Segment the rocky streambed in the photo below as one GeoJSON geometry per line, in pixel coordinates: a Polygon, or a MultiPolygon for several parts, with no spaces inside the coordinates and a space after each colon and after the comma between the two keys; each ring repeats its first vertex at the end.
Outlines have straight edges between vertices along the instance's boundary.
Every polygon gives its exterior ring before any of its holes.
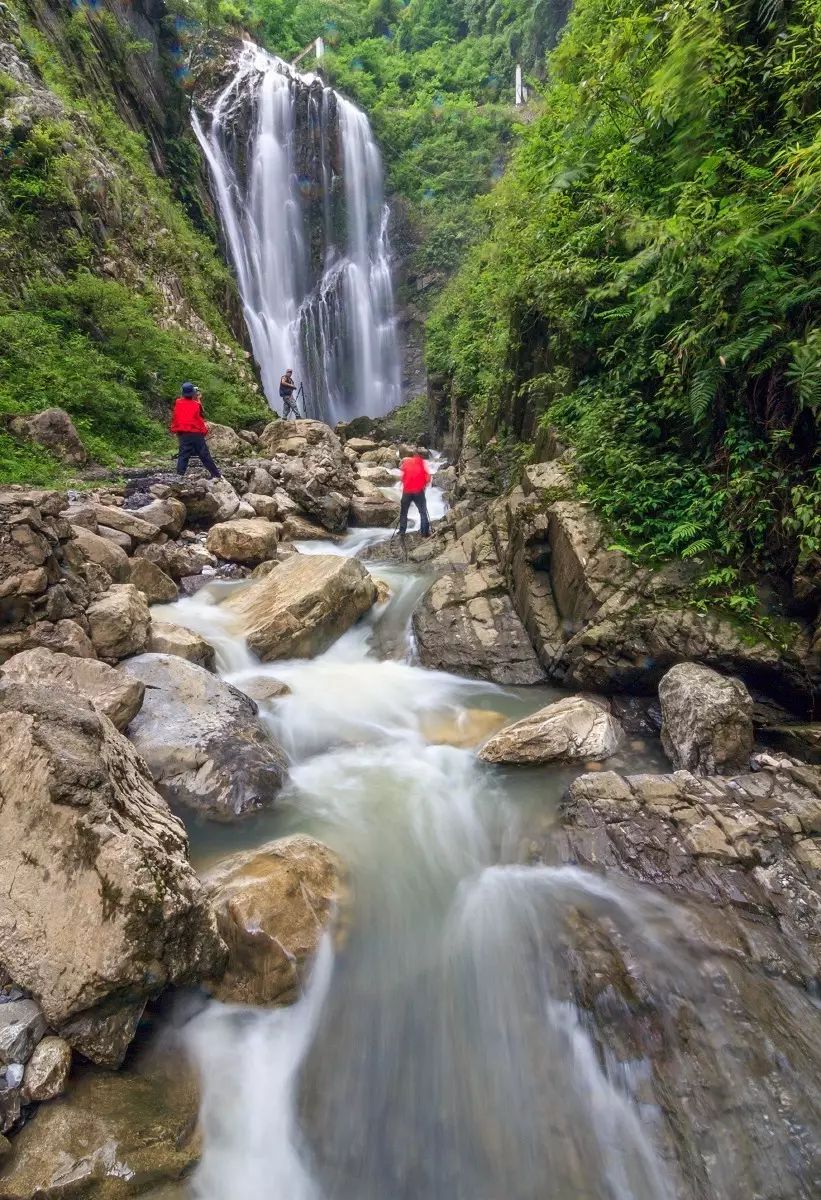
{"type": "Polygon", "coordinates": [[[427,544],[395,539],[397,447],[309,422],[273,423],[259,439],[223,432],[224,482],[151,473],[70,496],[13,488],[2,492],[0,682],[0,965],[0,1197],[194,1196],[209,1200],[333,1197],[558,1197],[805,1198],[818,1193],[821,1128],[818,1012],[821,778],[813,757],[807,706],[814,676],[810,639],[784,654],[688,607],[680,579],[640,575],[609,548],[559,460],[531,467],[507,497],[486,497],[470,456],[440,480],[462,494],[427,544]],[[793,730],[790,755],[775,746],[774,727],[793,730]]]}

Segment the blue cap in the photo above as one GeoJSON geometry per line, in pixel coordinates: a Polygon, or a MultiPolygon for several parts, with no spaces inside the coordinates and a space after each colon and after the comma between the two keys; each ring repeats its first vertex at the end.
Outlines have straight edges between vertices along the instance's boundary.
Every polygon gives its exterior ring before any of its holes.
{"type": "Polygon", "coordinates": [[[190,382],[185,382],[182,386],[182,395],[186,397],[192,397],[195,393],[195,389],[194,385],[190,382]]]}

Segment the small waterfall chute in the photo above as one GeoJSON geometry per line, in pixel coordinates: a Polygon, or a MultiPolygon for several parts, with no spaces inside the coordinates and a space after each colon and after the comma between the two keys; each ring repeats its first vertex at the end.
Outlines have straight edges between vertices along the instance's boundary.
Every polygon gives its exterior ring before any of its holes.
{"type": "Polygon", "coordinates": [[[381,158],[365,114],[313,75],[304,75],[251,43],[245,43],[231,80],[208,105],[193,113],[193,127],[207,160],[226,242],[235,269],[250,339],[270,406],[279,408],[278,381],[289,365],[304,382],[309,415],[332,422],[361,415],[381,416],[401,403],[400,366],[387,233],[388,211],[383,195],[381,158]]]}

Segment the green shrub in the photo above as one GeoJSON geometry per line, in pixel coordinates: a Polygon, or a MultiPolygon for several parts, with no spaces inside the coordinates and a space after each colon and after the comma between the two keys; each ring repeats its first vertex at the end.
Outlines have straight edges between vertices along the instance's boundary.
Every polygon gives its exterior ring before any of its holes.
{"type": "MultiPolygon", "coordinates": [[[[240,426],[259,419],[268,409],[230,365],[210,357],[186,332],[161,328],[158,311],[146,297],[136,295],[115,282],[82,275],[64,284],[37,284],[31,288],[23,307],[0,310],[0,414],[20,414],[57,406],[69,412],[93,456],[100,462],[131,461],[143,450],[161,450],[169,447],[167,427],[171,403],[184,379],[194,379],[204,392],[206,412],[216,422],[240,426]]],[[[6,455],[12,454],[13,447],[5,446],[6,455]]]]}

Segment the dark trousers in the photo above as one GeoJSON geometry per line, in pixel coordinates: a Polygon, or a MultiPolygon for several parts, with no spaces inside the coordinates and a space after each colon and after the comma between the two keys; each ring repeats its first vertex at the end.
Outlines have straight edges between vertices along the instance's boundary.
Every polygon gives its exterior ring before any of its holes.
{"type": "Polygon", "coordinates": [[[424,490],[416,493],[403,493],[401,500],[399,531],[401,536],[406,533],[409,509],[412,502],[419,512],[421,523],[421,533],[424,538],[430,535],[430,526],[425,494],[424,490]]]}
{"type": "Polygon", "coordinates": [[[177,463],[177,473],[185,476],[190,458],[197,457],[213,479],[221,474],[213,459],[207,446],[205,435],[194,433],[178,434],[179,449],[177,463]]]}
{"type": "Polygon", "coordinates": [[[291,397],[283,397],[283,419],[288,419],[292,412],[295,419],[299,419],[299,412],[296,404],[291,397]]]}

